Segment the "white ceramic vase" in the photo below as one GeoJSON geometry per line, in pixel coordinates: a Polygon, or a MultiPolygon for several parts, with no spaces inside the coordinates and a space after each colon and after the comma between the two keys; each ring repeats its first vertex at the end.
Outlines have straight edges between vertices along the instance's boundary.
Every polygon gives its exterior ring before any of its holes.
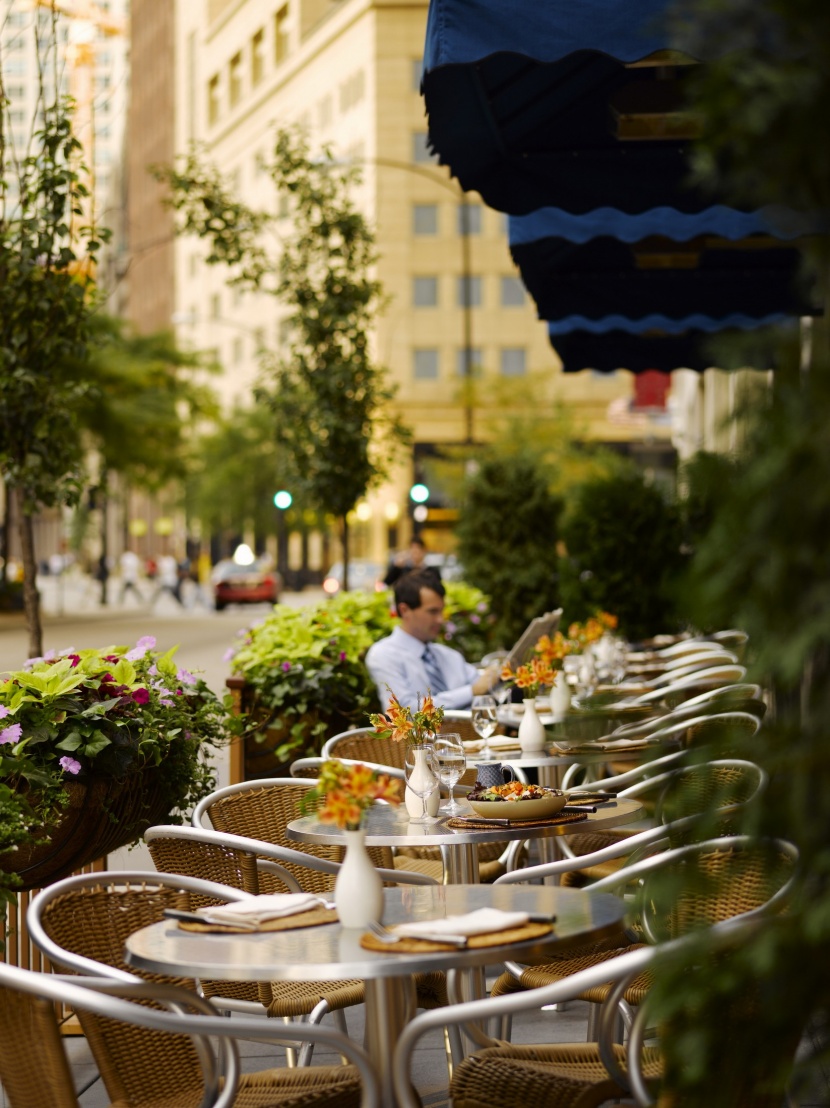
{"type": "Polygon", "coordinates": [[[555,682],[551,690],[550,699],[550,705],[552,713],[556,718],[563,717],[567,714],[571,701],[571,696],[570,689],[565,672],[561,670],[557,672],[555,682]]]}
{"type": "Polygon", "coordinates": [[[383,888],[382,881],[367,852],[365,844],[365,828],[344,831],[347,844],[345,858],[336,879],[334,891],[334,900],[338,917],[342,926],[350,928],[364,928],[371,922],[380,922],[383,912],[383,888]]]}
{"type": "Polygon", "coordinates": [[[518,731],[520,746],[523,753],[531,753],[540,751],[544,749],[546,740],[546,732],[537,712],[535,698],[523,699],[524,709],[518,731]]]}
{"type": "MultiPolygon", "coordinates": [[[[415,757],[418,764],[414,776],[418,785],[428,777],[435,783],[433,789],[426,798],[426,812],[431,817],[436,817],[440,803],[439,781],[431,769],[427,757],[427,744],[419,744],[415,749],[415,757]]],[[[406,784],[404,801],[408,814],[413,818],[422,817],[424,810],[423,798],[406,784]]]]}

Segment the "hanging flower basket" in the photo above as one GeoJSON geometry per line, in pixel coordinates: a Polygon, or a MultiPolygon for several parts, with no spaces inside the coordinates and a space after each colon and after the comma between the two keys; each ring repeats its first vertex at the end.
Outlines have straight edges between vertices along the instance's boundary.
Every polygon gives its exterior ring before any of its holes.
{"type": "Polygon", "coordinates": [[[15,874],[22,883],[16,887],[25,891],[41,887],[67,876],[110,852],[137,840],[149,826],[167,821],[169,814],[169,803],[160,786],[164,765],[147,767],[120,780],[93,775],[86,780],[67,781],[65,787],[69,802],[60,812],[56,822],[48,827],[44,840],[26,844],[0,857],[0,865],[5,872],[15,874]]]}

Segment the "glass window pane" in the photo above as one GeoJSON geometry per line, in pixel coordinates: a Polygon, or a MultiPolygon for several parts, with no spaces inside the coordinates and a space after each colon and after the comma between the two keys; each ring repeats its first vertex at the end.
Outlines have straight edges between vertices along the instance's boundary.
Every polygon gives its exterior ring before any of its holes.
{"type": "Polygon", "coordinates": [[[477,307],[481,305],[482,301],[482,280],[480,276],[463,276],[458,278],[457,289],[457,298],[458,306],[465,307],[477,307]]]}
{"type": "Polygon", "coordinates": [[[425,132],[413,132],[412,137],[412,158],[415,163],[432,163],[437,161],[437,157],[430,152],[427,143],[429,135],[425,132]]]}
{"type": "Polygon", "coordinates": [[[413,233],[416,235],[435,235],[438,231],[438,207],[434,204],[415,204],[413,207],[413,233]]]}
{"type": "Polygon", "coordinates": [[[413,277],[413,305],[417,307],[430,307],[437,306],[438,300],[438,277],[430,276],[432,277],[413,277]]]}
{"type": "Polygon", "coordinates": [[[462,348],[457,351],[457,373],[459,377],[466,377],[468,374],[468,363],[467,354],[469,350],[469,377],[480,377],[483,369],[483,354],[481,348],[472,347],[470,348],[462,348]]]}
{"type": "Polygon", "coordinates": [[[458,233],[462,235],[466,234],[471,235],[480,235],[482,230],[482,205],[474,203],[465,203],[458,206],[458,233]]]}
{"type": "Polygon", "coordinates": [[[439,375],[439,351],[434,348],[420,348],[413,351],[413,376],[417,379],[437,379],[439,375]]]}
{"type": "Polygon", "coordinates": [[[524,348],[503,348],[501,351],[501,375],[508,377],[524,376],[526,372],[526,352],[524,348]]]}
{"type": "Polygon", "coordinates": [[[515,276],[503,276],[501,279],[501,305],[504,307],[514,307],[523,306],[525,302],[525,290],[521,279],[515,276]]]}

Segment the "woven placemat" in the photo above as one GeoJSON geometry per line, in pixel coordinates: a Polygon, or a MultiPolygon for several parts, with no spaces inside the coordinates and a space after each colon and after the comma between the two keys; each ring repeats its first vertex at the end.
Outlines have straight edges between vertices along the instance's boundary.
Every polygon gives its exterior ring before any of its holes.
{"type": "MultiPolygon", "coordinates": [[[[588,813],[570,813],[539,819],[511,820],[505,828],[550,826],[582,821],[588,819],[588,813]]],[[[485,819],[451,817],[446,822],[446,826],[452,829],[463,830],[477,829],[498,830],[501,825],[485,819]]]]}
{"type": "MultiPolygon", "coordinates": [[[[500,931],[470,936],[467,943],[467,948],[485,948],[533,939],[550,933],[554,928],[553,923],[539,923],[529,922],[521,926],[500,931]]],[[[370,932],[365,932],[360,939],[360,944],[364,949],[387,953],[416,953],[455,950],[460,949],[454,944],[407,937],[402,937],[393,944],[384,943],[370,932]]]]}
{"type": "Polygon", "coordinates": [[[266,921],[258,925],[256,929],[232,925],[206,922],[202,923],[179,921],[178,926],[181,930],[202,933],[249,934],[279,931],[310,927],[336,922],[338,918],[335,910],[320,907],[303,912],[266,921]]]}

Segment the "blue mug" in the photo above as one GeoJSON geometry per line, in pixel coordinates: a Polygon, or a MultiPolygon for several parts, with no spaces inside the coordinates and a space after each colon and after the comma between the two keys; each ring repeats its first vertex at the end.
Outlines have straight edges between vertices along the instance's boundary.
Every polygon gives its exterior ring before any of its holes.
{"type": "Polygon", "coordinates": [[[504,784],[515,779],[515,774],[512,767],[498,762],[489,762],[476,764],[477,776],[476,783],[488,788],[504,784]]]}

